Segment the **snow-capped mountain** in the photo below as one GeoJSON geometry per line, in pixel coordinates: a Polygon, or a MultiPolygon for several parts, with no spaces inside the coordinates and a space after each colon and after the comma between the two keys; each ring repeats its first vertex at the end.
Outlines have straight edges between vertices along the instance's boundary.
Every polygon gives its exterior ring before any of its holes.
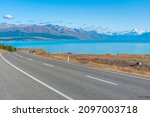
{"type": "Polygon", "coordinates": [[[131,30],[128,34],[135,35],[141,35],[145,33],[147,31],[142,30],[135,29],[131,30]]]}
{"type": "Polygon", "coordinates": [[[0,23],[0,39],[2,39],[2,37],[14,37],[19,39],[20,38],[35,38],[40,39],[38,38],[51,39],[103,39],[108,37],[123,36],[141,36],[146,35],[146,37],[150,37],[150,33],[142,30],[132,29],[134,30],[128,31],[114,32],[109,29],[110,28],[106,28],[91,26],[85,26],[78,28],[69,28],[65,26],[54,25],[50,24],[44,25],[35,25],[37,24],[32,25],[24,24],[16,25],[14,24],[0,23]]]}
{"type": "Polygon", "coordinates": [[[130,31],[126,31],[114,32],[112,33],[110,32],[111,35],[120,35],[121,37],[121,35],[134,36],[138,36],[143,34],[147,32],[146,31],[135,29],[134,29],[130,31]]]}
{"type": "Polygon", "coordinates": [[[60,39],[65,38],[76,39],[74,38],[79,39],[93,39],[91,38],[96,39],[101,38],[101,37],[97,32],[91,31],[87,31],[83,29],[73,28],[69,28],[65,26],[54,25],[50,24],[46,25],[24,25],[26,24],[19,25],[3,23],[1,23],[0,26],[0,37],[11,36],[27,36],[31,37],[35,36],[39,37],[43,36],[51,39],[55,38],[60,39]]]}
{"type": "Polygon", "coordinates": [[[99,34],[101,34],[112,35],[113,32],[108,28],[96,27],[93,25],[84,25],[80,27],[82,29],[86,31],[94,31],[98,33],[99,34]]]}
{"type": "Polygon", "coordinates": [[[130,31],[123,31],[115,32],[106,27],[107,28],[97,27],[93,26],[95,25],[84,25],[82,26],[81,27],[81,28],[87,31],[94,31],[100,34],[113,35],[141,35],[145,33],[146,33],[146,31],[137,29],[133,29],[130,31]]]}

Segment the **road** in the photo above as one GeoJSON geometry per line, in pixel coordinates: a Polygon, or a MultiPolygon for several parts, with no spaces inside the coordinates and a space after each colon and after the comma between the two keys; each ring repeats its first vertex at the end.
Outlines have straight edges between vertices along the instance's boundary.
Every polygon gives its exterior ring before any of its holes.
{"type": "Polygon", "coordinates": [[[150,100],[150,79],[143,78],[117,73],[110,72],[87,67],[72,63],[68,63],[64,61],[43,58],[38,56],[21,53],[11,53],[1,53],[0,56],[0,99],[11,100],[150,100]]]}

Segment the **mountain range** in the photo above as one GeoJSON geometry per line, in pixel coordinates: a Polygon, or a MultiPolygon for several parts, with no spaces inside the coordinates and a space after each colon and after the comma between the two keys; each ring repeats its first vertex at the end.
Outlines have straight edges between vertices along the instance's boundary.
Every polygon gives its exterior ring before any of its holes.
{"type": "Polygon", "coordinates": [[[96,29],[84,28],[69,28],[65,26],[54,25],[50,24],[44,25],[35,25],[37,24],[30,25],[22,24],[18,25],[14,24],[0,23],[0,40],[42,40],[61,39],[104,39],[112,37],[142,37],[146,38],[145,37],[150,39],[150,32],[134,29],[130,31],[118,32],[106,32],[100,31],[96,29]]]}

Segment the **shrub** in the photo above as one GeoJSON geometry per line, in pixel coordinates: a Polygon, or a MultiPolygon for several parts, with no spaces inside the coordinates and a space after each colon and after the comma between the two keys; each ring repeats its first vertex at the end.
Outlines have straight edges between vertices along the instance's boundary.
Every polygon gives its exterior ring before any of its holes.
{"type": "Polygon", "coordinates": [[[0,44],[0,49],[3,49],[11,52],[15,52],[17,49],[16,48],[12,46],[8,46],[3,44],[0,44]]]}

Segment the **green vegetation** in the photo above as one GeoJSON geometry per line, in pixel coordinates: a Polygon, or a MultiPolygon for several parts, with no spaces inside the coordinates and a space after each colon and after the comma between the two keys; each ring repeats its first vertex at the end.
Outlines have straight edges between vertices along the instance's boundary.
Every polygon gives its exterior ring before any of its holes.
{"type": "Polygon", "coordinates": [[[17,49],[16,48],[12,46],[8,46],[3,44],[0,44],[0,49],[2,49],[6,50],[10,52],[15,52],[17,49]]]}

